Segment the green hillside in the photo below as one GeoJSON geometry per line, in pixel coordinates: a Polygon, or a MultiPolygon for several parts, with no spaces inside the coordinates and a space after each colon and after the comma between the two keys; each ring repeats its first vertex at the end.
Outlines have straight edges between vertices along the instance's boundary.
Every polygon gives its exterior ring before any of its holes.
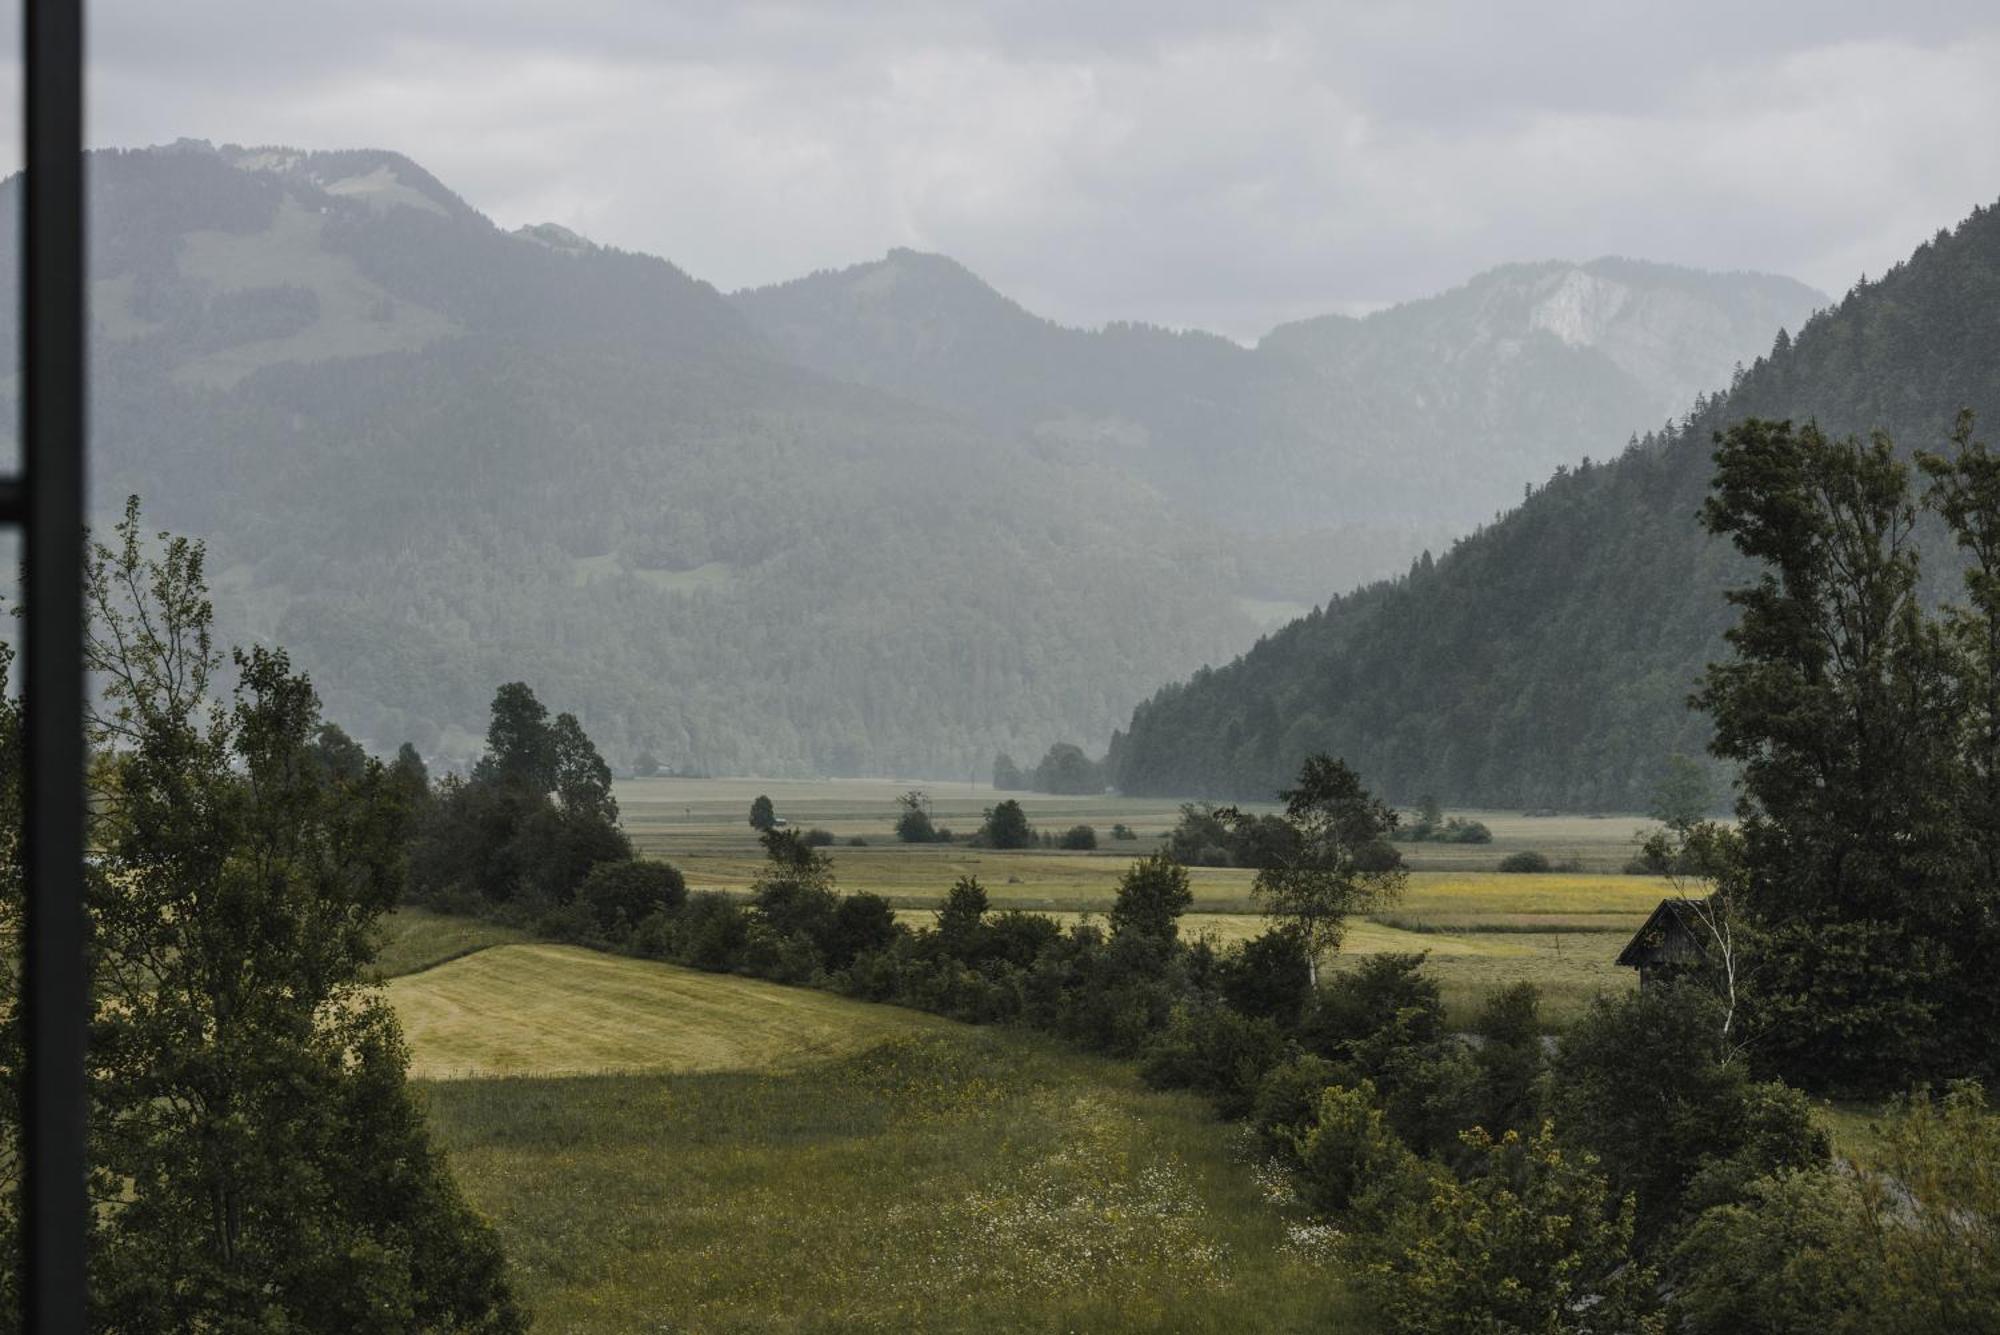
{"type": "MultiPolygon", "coordinates": [[[[1713,434],[1743,417],[1815,419],[1832,433],[1889,431],[1904,449],[1941,447],[1958,410],[1969,407],[2000,424],[2000,210],[1985,208],[1806,325],[1668,432],[1633,443],[1610,463],[1561,470],[1515,511],[1408,576],[1347,595],[1275,633],[1232,664],[1167,687],[1139,707],[1111,753],[1120,784],[1129,792],[1270,796],[1313,750],[1341,753],[1379,790],[1406,801],[1428,792],[1451,804],[1642,810],[1667,755],[1702,750],[1707,726],[1684,706],[1699,670],[1718,655],[1730,614],[1722,590],[1745,573],[1726,543],[1703,535],[1695,514],[1707,487],[1713,434]]],[[[1952,590],[1953,554],[1931,543],[1937,592],[1952,590]]]]}
{"type": "MultiPolygon", "coordinates": [[[[1033,752],[1057,735],[1104,736],[1149,683],[1217,655],[1252,634],[1231,564],[1208,537],[1179,528],[1150,487],[1101,464],[792,366],[713,291],[662,260],[595,247],[555,228],[503,233],[415,165],[391,153],[304,153],[183,146],[92,157],[93,494],[105,509],[138,491],[151,524],[207,539],[223,637],[284,644],[312,675],[333,717],[379,748],[413,740],[431,758],[468,756],[496,683],[524,678],[580,717],[617,765],[645,750],[683,772],[970,774],[1003,748],[1033,752]]],[[[14,226],[19,178],[5,186],[0,228],[14,226]]]]}

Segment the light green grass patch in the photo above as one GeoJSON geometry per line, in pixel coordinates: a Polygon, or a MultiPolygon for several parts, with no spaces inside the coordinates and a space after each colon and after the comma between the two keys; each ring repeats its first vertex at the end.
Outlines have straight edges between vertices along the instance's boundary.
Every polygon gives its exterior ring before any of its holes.
{"type": "Polygon", "coordinates": [[[375,967],[379,977],[388,978],[420,971],[492,946],[520,943],[531,939],[524,932],[482,919],[437,913],[419,907],[403,907],[384,916],[375,927],[379,948],[375,967]]]}
{"type": "Polygon", "coordinates": [[[390,982],[386,988],[412,1050],[412,1075],[443,1078],[665,1071],[679,1072],[782,1069],[947,1023],[917,1012],[856,1002],[827,993],[556,945],[499,945],[390,982]]]}
{"type": "Polygon", "coordinates": [[[450,1082],[426,1088],[430,1117],[468,1199],[499,1228],[518,1288],[542,1329],[569,1332],[950,1332],[1303,1331],[1363,1328],[1334,1271],[1287,1236],[1296,1219],[1272,1206],[1240,1157],[1241,1139],[1193,1096],[1146,1092],[1127,1066],[1085,1057],[1025,1034],[951,1026],[787,1072],[450,1082]]]}

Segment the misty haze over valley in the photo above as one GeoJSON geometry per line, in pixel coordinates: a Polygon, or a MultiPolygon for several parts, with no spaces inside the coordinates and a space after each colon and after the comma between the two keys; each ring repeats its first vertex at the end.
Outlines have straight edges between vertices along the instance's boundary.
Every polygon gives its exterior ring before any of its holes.
{"type": "Polygon", "coordinates": [[[1617,455],[1633,434],[1675,418],[1826,299],[1783,277],[1707,274],[1634,260],[1518,263],[1362,319],[1333,315],[1279,326],[1250,349],[1211,334],[1126,324],[1079,331],[1034,316],[946,257],[899,250],[876,262],[725,297],[665,260],[607,250],[553,223],[503,232],[415,163],[392,153],[221,148],[187,142],[93,159],[96,496],[104,509],[137,492],[155,522],[209,541],[221,622],[230,635],[285,644],[321,686],[331,714],[379,750],[413,739],[436,762],[470,764],[490,681],[511,673],[553,682],[621,766],[642,752],[687,773],[983,775],[996,751],[1036,756],[1057,739],[1098,749],[1152,687],[1238,653],[1258,634],[1470,532],[1563,462],[1617,455]]]}

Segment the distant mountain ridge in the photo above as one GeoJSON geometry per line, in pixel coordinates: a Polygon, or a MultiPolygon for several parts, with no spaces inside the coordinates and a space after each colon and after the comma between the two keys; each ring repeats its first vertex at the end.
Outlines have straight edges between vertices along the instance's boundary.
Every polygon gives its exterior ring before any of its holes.
{"type": "Polygon", "coordinates": [[[945,257],[896,249],[882,260],[732,295],[734,306],[805,366],[968,414],[991,428],[1092,447],[1119,458],[1191,514],[1254,537],[1338,527],[1367,515],[1378,528],[1461,531],[1518,498],[1522,484],[1679,413],[1698,391],[1727,382],[1733,366],[1764,351],[1779,328],[1795,327],[1826,299],[1791,279],[1749,274],[1718,275],[1626,260],[1503,266],[1445,294],[1358,318],[1332,316],[1280,326],[1251,350],[1214,335],[1122,323],[1087,332],[1036,317],[945,257]]]}
{"type": "MultiPolygon", "coordinates": [[[[648,750],[673,767],[714,772],[975,774],[1000,750],[1035,756],[1053,739],[1102,740],[1151,686],[1239,649],[1263,626],[1408,558],[1447,529],[1426,497],[1480,474],[1520,486],[1502,448],[1442,428],[1440,410],[1312,348],[1325,330],[1289,329],[1271,350],[1139,326],[1066,331],[1006,301],[952,262],[900,251],[876,268],[728,298],[664,260],[603,247],[553,223],[502,231],[416,163],[389,151],[308,152],[189,143],[92,155],[93,488],[105,512],[130,490],[147,498],[149,522],[208,539],[224,632],[286,644],[316,680],[333,715],[379,747],[411,738],[433,757],[471,754],[495,683],[524,678],[582,718],[616,763],[648,750]],[[1334,421],[1416,423],[1383,460],[1325,434],[1334,421]],[[1358,413],[1350,380],[1377,395],[1358,413]]],[[[1563,403],[1623,401],[1604,385],[1610,360],[1565,360],[1564,326],[1513,340],[1581,377],[1563,403]]],[[[1481,333],[1465,358],[1497,366],[1497,402],[1524,355],[1481,333]]]]}
{"type": "Polygon", "coordinates": [[[1251,635],[1227,554],[1170,521],[1156,495],[1122,475],[876,391],[830,381],[790,363],[709,287],[662,260],[591,245],[561,230],[502,231],[405,158],[385,152],[316,153],[187,145],[92,155],[93,490],[103,512],[131,491],[146,497],[148,523],[208,539],[222,633],[283,643],[312,675],[333,716],[380,748],[411,738],[433,758],[470,755],[497,684],[527,679],[553,707],[574,709],[617,764],[645,749],[675,768],[714,772],[971,774],[1003,747],[1028,752],[1057,734],[1103,735],[1163,668],[1189,668],[1251,635]],[[1158,616],[1155,590],[1173,587],[1175,618],[1158,616]]]}
{"type": "MultiPolygon", "coordinates": [[[[1732,619],[1722,591],[1750,573],[1727,543],[1705,537],[1696,519],[1711,473],[1712,436],[1746,417],[1813,420],[1835,435],[1887,430],[1904,450],[1941,448],[1960,408],[1980,413],[1988,440],[2000,424],[2000,208],[1982,208],[1875,282],[1864,283],[1728,382],[1723,392],[1697,399],[1683,423],[1634,444],[1609,464],[1563,470],[1503,519],[1401,578],[1354,592],[1271,635],[1234,662],[1159,690],[1111,746],[1111,768],[1128,792],[1267,797],[1287,780],[1304,754],[1321,749],[1345,756],[1377,789],[1405,802],[1427,793],[1452,804],[1640,811],[1669,753],[1700,754],[1709,730],[1684,704],[1704,664],[1723,655],[1722,633],[1732,619]]],[[[1933,535],[1925,554],[1933,596],[1956,597],[1957,553],[1933,535]]]]}

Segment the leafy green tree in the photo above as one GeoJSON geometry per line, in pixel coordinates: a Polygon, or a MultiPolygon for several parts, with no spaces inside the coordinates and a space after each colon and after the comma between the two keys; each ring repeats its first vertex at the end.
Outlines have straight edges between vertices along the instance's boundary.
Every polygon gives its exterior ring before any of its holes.
{"type": "Polygon", "coordinates": [[[1750,419],[1721,437],[1704,522],[1764,568],[1757,580],[1728,594],[1740,617],[1727,636],[1734,657],[1710,668],[1697,699],[1716,721],[1716,751],[1743,766],[1741,909],[1760,930],[1761,978],[1749,1002],[1761,1058],[1783,1074],[1824,1087],[1882,1088],[1961,1063],[1990,1044],[1965,1026],[1987,1008],[1974,1002],[1980,975],[1964,949],[1981,941],[1988,894],[1971,856],[1960,795],[1966,787],[1957,656],[1952,639],[1922,610],[1910,474],[1887,438],[1834,441],[1809,427],[1750,419]]]}
{"type": "Polygon", "coordinates": [[[936,843],[937,833],[930,816],[928,796],[920,790],[910,790],[896,800],[900,811],[894,829],[899,840],[908,843],[936,843]]]}
{"type": "Polygon", "coordinates": [[[997,791],[1019,791],[1027,786],[1022,772],[1016,762],[1004,751],[995,756],[992,773],[992,786],[997,791]]]}
{"type": "Polygon", "coordinates": [[[1034,772],[1034,786],[1038,791],[1064,795],[1087,795],[1101,792],[1104,784],[1100,768],[1076,745],[1069,743],[1057,743],[1051,746],[1034,772]]]}
{"type": "Polygon", "coordinates": [[[1281,794],[1285,802],[1285,820],[1297,836],[1297,851],[1279,865],[1259,870],[1252,892],[1263,904],[1266,915],[1296,934],[1308,954],[1308,969],[1316,987],[1318,958],[1339,945],[1347,916],[1394,900],[1406,880],[1398,859],[1385,866],[1380,859],[1387,837],[1396,829],[1397,815],[1367,791],[1344,762],[1324,755],[1308,757],[1295,786],[1281,794]]]}
{"type": "MultiPolygon", "coordinates": [[[[412,1329],[499,1332],[526,1326],[508,1294],[496,1239],[459,1197],[405,1084],[406,1053],[392,1012],[368,976],[376,923],[400,891],[409,810],[381,763],[356,755],[322,728],[316,694],[277,649],[236,652],[232,701],[216,700],[218,670],[201,545],[163,536],[157,555],[146,550],[134,500],[110,544],[93,544],[88,570],[89,662],[104,690],[88,731],[94,753],[91,845],[98,851],[87,898],[96,967],[90,1085],[93,1211],[89,1298],[94,1328],[110,1331],[412,1329]]],[[[0,881],[9,896],[0,919],[18,930],[20,878],[14,864],[0,881]]],[[[19,770],[0,772],[1,808],[18,810],[19,770]]],[[[19,726],[13,709],[0,711],[0,732],[19,726]]],[[[18,755],[15,738],[3,736],[0,754],[18,755]]]]}
{"type": "Polygon", "coordinates": [[[749,815],[749,823],[752,828],[762,832],[774,830],[776,820],[775,811],[772,801],[767,795],[760,794],[753,800],[749,815]]]}
{"type": "Polygon", "coordinates": [[[1094,850],[1098,845],[1095,828],[1087,824],[1078,824],[1063,832],[1057,839],[1057,846],[1063,850],[1078,851],[1094,850]]]}
{"type": "Polygon", "coordinates": [[[979,838],[984,846],[999,849],[1018,849],[1032,846],[1035,836],[1020,802],[1014,799],[1007,799],[986,810],[979,838]]]}
{"type": "Polygon", "coordinates": [[[657,756],[649,749],[643,748],[632,758],[633,773],[639,777],[654,777],[660,773],[661,766],[657,756]]]}
{"type": "Polygon", "coordinates": [[[512,682],[499,687],[492,704],[486,755],[475,769],[475,777],[512,784],[532,793],[545,793],[556,787],[557,743],[548,721],[548,711],[524,682],[512,682]]]}
{"type": "Polygon", "coordinates": [[[948,892],[943,907],[936,913],[937,933],[947,952],[959,958],[970,958],[977,955],[989,902],[985,889],[974,876],[965,876],[955,882],[948,892]]]}
{"type": "Polygon", "coordinates": [[[685,877],[673,866],[659,861],[634,859],[600,863],[591,869],[577,891],[577,900],[589,910],[599,930],[607,935],[632,928],[652,914],[674,914],[687,900],[685,877]]]}
{"type": "Polygon", "coordinates": [[[612,778],[610,769],[573,713],[558,714],[550,730],[553,759],[553,790],[566,814],[590,819],[604,825],[617,825],[618,806],[611,792],[612,778]]]}
{"type": "Polygon", "coordinates": [[[1133,863],[1118,881],[1109,919],[1113,939],[1130,936],[1169,946],[1177,940],[1179,919],[1194,901],[1186,869],[1161,852],[1133,863]]]}

